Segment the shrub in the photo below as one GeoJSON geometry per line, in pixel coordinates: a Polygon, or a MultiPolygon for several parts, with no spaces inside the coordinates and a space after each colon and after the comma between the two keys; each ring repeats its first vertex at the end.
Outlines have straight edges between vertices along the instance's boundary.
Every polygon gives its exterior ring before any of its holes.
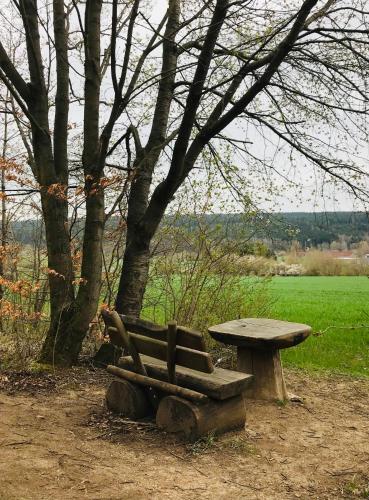
{"type": "Polygon", "coordinates": [[[6,245],[6,251],[1,253],[2,267],[5,272],[0,277],[0,368],[7,368],[26,369],[39,352],[48,324],[46,315],[43,311],[46,307],[48,292],[46,274],[41,272],[42,260],[35,258],[35,253],[40,250],[35,248],[34,253],[26,246],[22,252],[18,245],[6,245]]]}
{"type": "Polygon", "coordinates": [[[331,255],[322,251],[314,250],[309,252],[301,259],[304,267],[306,275],[315,276],[328,276],[351,275],[364,275],[369,273],[369,265],[359,259],[347,260],[343,260],[332,257],[331,255]]]}
{"type": "Polygon", "coordinates": [[[186,235],[187,240],[191,239],[192,252],[168,252],[164,255],[155,257],[152,262],[149,281],[146,294],[143,315],[157,322],[166,322],[171,319],[176,319],[180,324],[190,326],[205,333],[210,325],[246,316],[265,316],[270,306],[270,298],[268,292],[268,286],[269,280],[265,278],[245,277],[245,258],[238,257],[234,254],[225,254],[220,243],[206,234],[193,232],[186,235]]]}

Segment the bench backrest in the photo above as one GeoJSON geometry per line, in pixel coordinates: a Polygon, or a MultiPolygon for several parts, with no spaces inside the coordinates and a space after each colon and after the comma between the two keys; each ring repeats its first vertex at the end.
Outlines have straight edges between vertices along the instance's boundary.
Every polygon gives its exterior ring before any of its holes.
{"type": "MultiPolygon", "coordinates": [[[[119,316],[129,336],[129,339],[139,353],[170,363],[171,361],[171,351],[173,354],[173,363],[182,366],[206,373],[212,373],[214,369],[210,356],[206,351],[204,340],[201,334],[188,328],[180,326],[176,326],[174,346],[170,338],[171,327],[159,325],[151,322],[123,315],[119,316]]],[[[106,325],[109,336],[112,343],[124,348],[126,347],[115,325],[114,321],[110,312],[106,310],[102,310],[102,316],[106,325]]]]}

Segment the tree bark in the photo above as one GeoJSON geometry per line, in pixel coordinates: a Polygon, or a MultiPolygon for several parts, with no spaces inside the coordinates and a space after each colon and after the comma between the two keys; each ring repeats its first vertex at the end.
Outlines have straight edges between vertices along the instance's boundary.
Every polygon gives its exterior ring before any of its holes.
{"type": "Polygon", "coordinates": [[[83,246],[83,258],[81,270],[81,281],[79,285],[78,293],[73,305],[73,313],[66,328],[65,337],[62,345],[60,349],[67,364],[73,364],[78,361],[78,357],[82,347],[82,343],[85,337],[92,319],[96,313],[100,295],[102,266],[102,246],[104,226],[104,191],[100,188],[95,189],[93,188],[86,200],[86,215],[85,230],[83,246]]]}
{"type": "MultiPolygon", "coordinates": [[[[85,177],[86,215],[82,257],[81,274],[77,296],[74,297],[71,253],[68,230],[67,200],[65,199],[65,212],[57,214],[58,224],[52,219],[48,225],[46,219],[53,218],[53,210],[46,206],[44,212],[49,258],[53,249],[54,233],[60,237],[59,260],[65,258],[65,265],[68,269],[64,288],[60,278],[56,277],[53,281],[54,289],[50,283],[51,305],[51,326],[44,344],[41,357],[43,361],[66,365],[70,365],[77,362],[84,338],[97,309],[100,291],[102,266],[102,244],[104,224],[104,192],[100,184],[105,157],[99,150],[99,112],[101,79],[100,70],[100,34],[101,0],[87,0],[85,12],[85,72],[84,143],[82,160],[85,177]],[[61,223],[65,226],[63,231],[61,223]]],[[[58,180],[64,180],[64,172],[68,174],[66,145],[67,137],[68,83],[67,42],[63,3],[59,0],[54,0],[54,25],[58,71],[55,119],[55,132],[59,136],[54,139],[55,154],[59,156],[54,162],[55,175],[58,180]]]]}
{"type": "MultiPolygon", "coordinates": [[[[6,188],[5,165],[1,172],[1,239],[1,245],[0,268],[0,277],[3,277],[5,268],[4,264],[6,252],[8,227],[7,214],[6,192],[6,188]]],[[[4,123],[2,145],[2,156],[5,161],[7,155],[8,137],[8,116],[9,115],[5,114],[4,119],[4,123]]],[[[0,300],[2,300],[4,295],[4,289],[0,284],[0,300]]],[[[10,97],[9,91],[6,94],[6,103],[10,97]]],[[[0,327],[2,330],[2,318],[0,318],[0,327]]]]}
{"type": "Polygon", "coordinates": [[[142,306],[144,294],[148,279],[150,259],[150,239],[141,234],[132,234],[132,230],[127,233],[126,247],[123,262],[123,270],[120,277],[119,285],[116,300],[116,308],[118,312],[137,317],[139,316],[142,306]]]}
{"type": "Polygon", "coordinates": [[[72,309],[74,298],[74,292],[72,283],[73,277],[73,272],[69,237],[68,230],[67,205],[66,200],[57,198],[54,194],[50,194],[45,187],[41,192],[41,197],[43,216],[45,224],[45,232],[48,256],[50,299],[50,326],[41,351],[41,361],[59,364],[68,364],[62,353],[62,348],[66,333],[66,328],[72,309]]]}

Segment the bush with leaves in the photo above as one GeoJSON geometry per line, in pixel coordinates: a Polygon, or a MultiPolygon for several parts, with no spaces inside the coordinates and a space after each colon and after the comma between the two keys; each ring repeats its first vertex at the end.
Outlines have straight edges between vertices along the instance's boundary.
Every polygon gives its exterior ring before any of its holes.
{"type": "Polygon", "coordinates": [[[210,325],[242,317],[266,316],[272,301],[268,293],[268,279],[246,276],[234,253],[225,253],[222,239],[216,229],[205,228],[200,226],[190,232],[176,228],[166,228],[165,239],[171,242],[169,247],[153,258],[143,312],[143,316],[158,322],[166,322],[171,319],[176,319],[180,324],[193,327],[205,333],[210,325]]]}

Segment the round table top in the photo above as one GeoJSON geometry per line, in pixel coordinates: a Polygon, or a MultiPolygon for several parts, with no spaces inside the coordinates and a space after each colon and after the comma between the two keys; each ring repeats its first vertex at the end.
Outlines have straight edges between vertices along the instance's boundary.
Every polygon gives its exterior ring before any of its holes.
{"type": "Polygon", "coordinates": [[[278,349],[287,348],[298,344],[305,340],[313,330],[308,325],[277,320],[261,318],[246,318],[225,322],[225,323],[209,327],[208,331],[212,338],[225,344],[249,348],[266,349],[278,349]]]}

